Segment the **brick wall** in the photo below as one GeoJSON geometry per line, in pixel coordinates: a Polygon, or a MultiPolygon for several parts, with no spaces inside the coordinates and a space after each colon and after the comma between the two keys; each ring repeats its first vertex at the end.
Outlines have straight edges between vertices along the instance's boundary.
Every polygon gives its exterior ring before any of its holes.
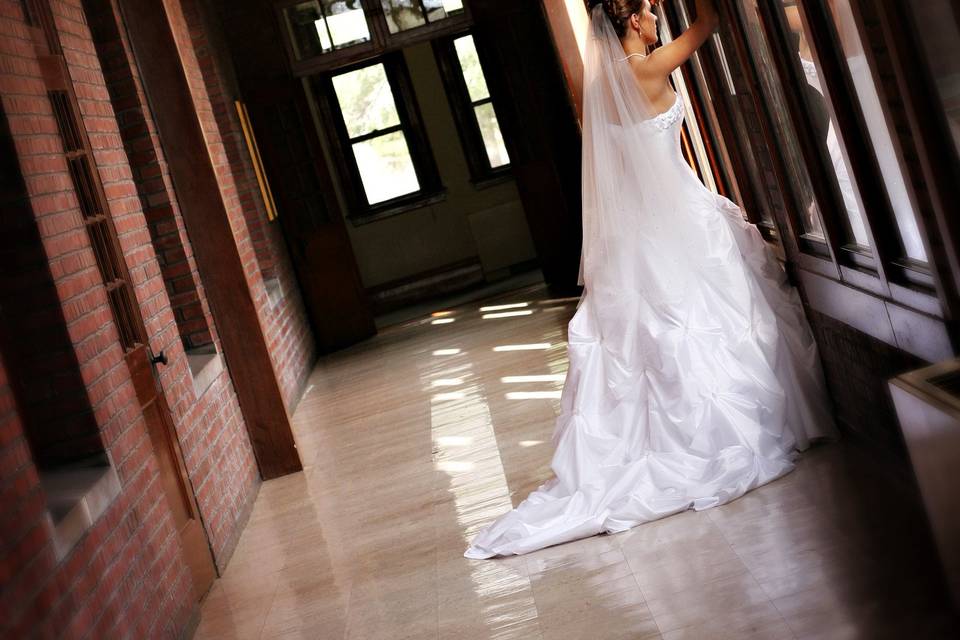
{"type": "MultiPolygon", "coordinates": [[[[9,133],[35,221],[32,239],[20,235],[19,241],[40,243],[63,312],[56,322],[66,327],[67,338],[80,362],[77,366],[105,448],[110,453],[125,489],[62,562],[57,562],[46,517],[46,503],[21,414],[16,407],[10,381],[7,362],[0,363],[0,541],[3,563],[0,569],[0,637],[17,637],[173,637],[187,624],[194,606],[183,594],[189,593],[190,575],[181,557],[178,540],[158,477],[158,470],[125,366],[103,287],[90,287],[91,279],[99,277],[92,252],[86,241],[56,129],[19,3],[1,0],[0,9],[0,93],[9,133]]],[[[36,302],[23,296],[15,301],[24,305],[36,302]]],[[[103,142],[100,132],[95,134],[94,145],[103,142]]],[[[91,95],[90,86],[81,87],[84,94],[91,95]]]]}
{"type": "MultiPolygon", "coordinates": [[[[62,318],[101,440],[118,473],[122,492],[62,562],[56,562],[44,515],[45,501],[24,432],[33,424],[15,409],[7,374],[10,363],[0,373],[0,542],[6,563],[1,567],[0,636],[22,637],[30,629],[40,637],[175,637],[188,625],[195,608],[188,595],[190,578],[159,480],[159,472],[79,212],[58,135],[20,2],[0,0],[0,93],[38,233],[62,311],[62,318]]],[[[143,100],[142,88],[111,95],[79,0],[53,0],[55,21],[153,352],[165,351],[170,363],[160,369],[160,382],[168,401],[190,479],[217,564],[223,568],[236,542],[259,486],[259,478],[235,391],[226,370],[197,398],[184,348],[193,339],[184,322],[202,316],[216,345],[217,336],[165,167],[165,160],[148,112],[122,100],[143,100]],[[196,286],[188,304],[199,305],[200,315],[187,316],[171,282],[188,274],[170,275],[178,257],[196,286]],[[164,239],[175,232],[183,254],[168,255],[164,239]],[[154,210],[169,206],[162,221],[154,210]]],[[[314,357],[313,343],[285,251],[274,227],[263,225],[252,234],[247,221],[259,207],[247,175],[235,181],[232,174],[244,171],[245,156],[224,144],[216,111],[231,103],[224,97],[211,104],[185,19],[174,1],[168,4],[213,162],[221,179],[221,190],[289,408],[295,404],[314,357]],[[283,296],[273,304],[264,285],[263,269],[276,280],[283,296]]],[[[122,64],[130,49],[116,37],[105,68],[112,81],[136,83],[135,73],[121,74],[122,64]]],[[[87,8],[116,10],[113,0],[89,0],[87,8]]]]}
{"type": "Polygon", "coordinates": [[[213,342],[213,323],[205,297],[201,295],[202,284],[179,209],[157,132],[150,114],[146,95],[136,70],[133,53],[118,19],[114,4],[106,0],[86,3],[88,22],[96,43],[96,48],[139,197],[179,332],[186,349],[197,348],[213,342]]]}
{"type": "Polygon", "coordinates": [[[901,373],[915,369],[925,364],[919,359],[858,331],[821,313],[808,309],[808,316],[818,344],[829,389],[834,401],[841,426],[860,442],[901,470],[906,470],[908,458],[887,384],[889,379],[901,373]]]}
{"type": "Polygon", "coordinates": [[[168,354],[169,364],[161,368],[160,381],[168,400],[187,467],[215,555],[219,560],[232,542],[231,527],[212,525],[245,513],[244,505],[254,495],[257,479],[256,466],[239,409],[239,405],[226,369],[201,397],[196,397],[192,377],[141,204],[139,193],[128,162],[116,119],[109,116],[112,106],[93,43],[81,12],[79,0],[67,0],[53,5],[64,51],[76,88],[98,166],[153,350],[168,354]]]}

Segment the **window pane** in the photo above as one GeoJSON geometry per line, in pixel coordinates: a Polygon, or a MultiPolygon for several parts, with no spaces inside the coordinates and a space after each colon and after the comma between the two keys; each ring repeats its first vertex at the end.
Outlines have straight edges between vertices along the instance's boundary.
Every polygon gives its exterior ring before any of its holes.
{"type": "Polygon", "coordinates": [[[840,43],[845,57],[883,179],[883,183],[893,210],[907,256],[920,261],[925,261],[926,257],[915,216],[895,150],[894,144],[863,48],[848,0],[835,0],[832,4],[832,13],[840,43]]]}
{"type": "Polygon", "coordinates": [[[381,0],[382,5],[387,23],[390,32],[394,33],[426,24],[426,19],[424,16],[419,0],[381,0]]]}
{"type": "Polygon", "coordinates": [[[342,74],[333,77],[333,84],[346,128],[351,139],[361,135],[401,124],[394,99],[383,64],[376,64],[342,74]]]}
{"type": "Polygon", "coordinates": [[[474,40],[472,35],[466,35],[455,40],[454,42],[458,58],[471,101],[475,102],[487,98],[489,94],[487,86],[477,53],[474,40]]]}
{"type": "MultiPolygon", "coordinates": [[[[763,35],[763,28],[759,21],[755,0],[740,0],[739,4],[744,20],[748,42],[762,84],[771,106],[771,114],[774,119],[777,132],[777,138],[780,144],[777,150],[783,158],[796,200],[801,225],[805,234],[820,241],[824,240],[820,218],[820,211],[814,197],[810,179],[800,152],[796,133],[789,119],[787,105],[771,54],[763,35]]],[[[815,91],[808,87],[808,91],[815,91]]]]}
{"type": "Polygon", "coordinates": [[[824,96],[822,74],[814,61],[809,42],[803,29],[798,7],[792,6],[784,8],[784,17],[793,35],[798,60],[807,84],[802,94],[814,127],[814,134],[818,137],[821,148],[825,148],[828,165],[832,167],[836,185],[842,198],[850,236],[847,240],[851,240],[858,245],[867,248],[869,244],[861,210],[844,155],[836,125],[829,113],[829,109],[824,96]]]}
{"type": "Polygon", "coordinates": [[[419,190],[419,184],[408,147],[402,131],[397,131],[352,145],[367,199],[371,205],[419,190]]]}
{"type": "Polygon", "coordinates": [[[447,14],[445,4],[442,0],[423,0],[424,7],[427,11],[427,18],[428,22],[434,22],[440,19],[446,18],[447,14]]]}
{"type": "Polygon", "coordinates": [[[509,163],[509,159],[492,103],[488,102],[475,107],[475,112],[491,168],[495,168],[509,163]]]}
{"type": "Polygon", "coordinates": [[[284,9],[284,17],[296,58],[301,60],[330,51],[370,40],[367,24],[360,0],[311,0],[284,9]]]}
{"type": "Polygon", "coordinates": [[[390,33],[394,33],[432,23],[463,12],[463,5],[462,0],[422,0],[380,0],[382,5],[390,33]]]}

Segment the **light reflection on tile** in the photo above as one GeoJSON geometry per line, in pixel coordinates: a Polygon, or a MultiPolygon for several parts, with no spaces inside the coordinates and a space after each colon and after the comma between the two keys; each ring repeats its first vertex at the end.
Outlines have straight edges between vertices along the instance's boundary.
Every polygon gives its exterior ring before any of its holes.
{"type": "MultiPolygon", "coordinates": [[[[942,586],[931,577],[931,548],[921,542],[922,513],[892,491],[871,460],[858,458],[841,445],[817,448],[804,455],[794,472],[731,503],[705,512],[687,512],[614,535],[601,535],[521,556],[483,561],[462,558],[474,534],[549,478],[552,434],[566,369],[566,323],[575,310],[486,322],[476,303],[449,310],[457,325],[437,329],[424,320],[388,327],[372,340],[320,358],[293,420],[305,472],[263,483],[251,516],[227,570],[204,601],[196,638],[450,639],[777,638],[960,638],[944,604],[942,586]],[[457,379],[458,386],[434,385],[435,381],[457,379]],[[505,394],[514,387],[526,402],[505,394]]],[[[542,310],[577,299],[546,299],[545,289],[529,288],[489,302],[491,306],[521,302],[542,310]]]]}
{"type": "Polygon", "coordinates": [[[540,375],[521,375],[505,376],[501,377],[501,382],[506,383],[541,382],[563,382],[566,376],[562,374],[542,374],[540,375]]]}
{"type": "Polygon", "coordinates": [[[521,308],[529,306],[529,302],[521,302],[517,303],[512,303],[497,305],[482,306],[478,309],[481,313],[486,312],[496,311],[508,309],[521,308]]]}
{"type": "Polygon", "coordinates": [[[508,311],[491,313],[487,313],[481,316],[484,319],[506,318],[520,316],[527,316],[532,314],[533,310],[521,310],[519,311],[508,311]]]}
{"type": "Polygon", "coordinates": [[[493,351],[497,352],[512,351],[539,350],[549,349],[552,345],[549,343],[531,343],[529,344],[522,344],[500,345],[493,347],[493,351]]]}
{"type": "Polygon", "coordinates": [[[559,399],[561,396],[561,390],[556,390],[554,391],[537,391],[515,392],[507,392],[504,396],[508,399],[514,400],[535,399],[544,399],[555,398],[559,399]]]}

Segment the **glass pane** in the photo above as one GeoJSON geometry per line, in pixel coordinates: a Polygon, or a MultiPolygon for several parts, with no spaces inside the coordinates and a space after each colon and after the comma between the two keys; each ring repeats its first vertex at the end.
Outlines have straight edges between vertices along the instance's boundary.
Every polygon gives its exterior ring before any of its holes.
{"type": "Polygon", "coordinates": [[[839,39],[854,86],[883,179],[883,183],[893,210],[907,257],[924,262],[926,257],[915,216],[895,150],[893,140],[865,54],[848,0],[835,0],[831,4],[833,18],[839,39]]]}
{"type": "Polygon", "coordinates": [[[393,96],[383,64],[376,64],[332,77],[333,84],[346,128],[351,139],[373,131],[399,125],[400,121],[393,96]]]}
{"type": "Polygon", "coordinates": [[[798,7],[792,5],[783,7],[784,17],[794,38],[793,45],[807,85],[802,93],[816,135],[820,143],[821,148],[826,150],[825,158],[833,170],[833,176],[842,199],[850,236],[848,239],[863,247],[869,246],[862,213],[843,152],[835,122],[830,116],[822,85],[822,74],[814,61],[809,42],[803,29],[798,7]]]}
{"type": "Polygon", "coordinates": [[[334,50],[370,40],[366,19],[360,0],[314,0],[307,2],[303,2],[284,9],[284,17],[296,59],[301,60],[334,50]]]}
{"type": "Polygon", "coordinates": [[[381,0],[381,2],[386,20],[390,33],[394,33],[426,24],[426,20],[419,0],[381,0]]]}
{"type": "Polygon", "coordinates": [[[805,234],[820,241],[824,241],[819,208],[814,197],[810,179],[800,152],[796,133],[790,121],[782,87],[778,77],[771,53],[763,36],[763,29],[760,23],[755,0],[740,0],[739,4],[745,25],[748,44],[762,84],[771,106],[770,110],[777,130],[776,137],[780,144],[778,150],[785,163],[800,217],[799,221],[805,234]]]}
{"type": "Polygon", "coordinates": [[[475,107],[475,112],[483,139],[490,165],[492,169],[509,163],[509,159],[492,103],[488,102],[475,107]]]}
{"type": "Polygon", "coordinates": [[[441,0],[422,0],[427,13],[427,18],[428,22],[433,22],[447,17],[447,13],[445,7],[445,3],[441,0]]]}
{"type": "Polygon", "coordinates": [[[360,173],[367,200],[371,205],[419,190],[419,184],[408,147],[402,131],[398,131],[353,144],[353,150],[360,173]]]}
{"type": "Polygon", "coordinates": [[[471,101],[475,102],[487,98],[489,93],[472,35],[467,35],[456,39],[454,43],[461,68],[471,101]]]}

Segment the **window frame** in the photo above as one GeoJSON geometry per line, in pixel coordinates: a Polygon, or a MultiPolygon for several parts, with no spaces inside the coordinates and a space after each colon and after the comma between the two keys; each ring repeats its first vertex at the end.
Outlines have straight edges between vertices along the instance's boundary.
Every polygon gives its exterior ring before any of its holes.
{"type": "MultiPolygon", "coordinates": [[[[824,241],[809,236],[802,227],[797,195],[779,156],[781,142],[771,115],[771,105],[762,84],[741,12],[749,9],[736,0],[726,0],[722,3],[729,16],[727,37],[720,41],[725,45],[734,44],[737,56],[747,69],[756,109],[762,116],[765,140],[759,142],[770,149],[783,202],[788,229],[783,230],[793,258],[801,267],[877,295],[935,315],[940,315],[931,264],[905,260],[896,220],[885,189],[856,190],[872,252],[867,255],[845,241],[848,231],[843,202],[821,151],[809,134],[811,118],[800,94],[792,89],[801,85],[799,62],[793,64],[784,18],[777,9],[763,2],[756,2],[760,34],[771,55],[771,70],[782,87],[787,110],[786,119],[796,135],[801,160],[809,176],[814,197],[820,210],[824,241]]],[[[806,30],[810,35],[811,54],[823,76],[824,100],[830,115],[835,119],[838,137],[854,184],[881,185],[879,166],[840,46],[833,33],[834,26],[826,8],[808,0],[796,0],[806,30]]],[[[853,0],[859,37],[868,51],[875,39],[863,29],[858,3],[853,0]]],[[[877,83],[885,116],[889,109],[888,89],[877,83]]],[[[916,186],[909,171],[901,170],[908,190],[914,197],[916,186]]],[[[917,221],[923,235],[922,216],[917,208],[917,221]]],[[[900,135],[894,134],[896,145],[903,144],[900,135]]],[[[876,75],[876,65],[870,59],[871,72],[876,75]]]]}
{"type": "Polygon", "coordinates": [[[402,52],[396,51],[357,63],[341,67],[332,72],[311,77],[310,84],[326,130],[339,171],[347,207],[346,218],[356,225],[387,217],[444,200],[446,194],[415,97],[412,83],[402,52]],[[333,77],[378,64],[382,64],[393,95],[400,124],[384,130],[378,130],[376,135],[365,134],[354,138],[350,137],[332,82],[333,77]],[[360,138],[370,139],[396,131],[403,132],[420,188],[416,191],[374,204],[369,203],[363,186],[359,166],[351,145],[360,138]]]}
{"type": "MultiPolygon", "coordinates": [[[[861,208],[862,218],[872,255],[866,255],[840,239],[846,234],[845,221],[832,220],[834,250],[841,280],[891,299],[915,306],[933,308],[917,296],[935,294],[933,277],[928,263],[906,262],[898,225],[885,189],[874,188],[868,185],[880,185],[884,180],[841,46],[835,35],[835,26],[826,6],[807,0],[796,0],[805,32],[809,35],[813,61],[821,71],[825,102],[836,127],[838,138],[861,208]],[[859,185],[869,186],[862,190],[859,185]]],[[[778,66],[789,68],[783,22],[778,13],[765,3],[759,4],[769,43],[775,39],[781,44],[778,66]]],[[[876,62],[868,52],[868,61],[885,117],[889,123],[889,100],[882,82],[876,82],[876,62]]],[[[858,1],[851,0],[850,4],[857,21],[857,32],[866,52],[872,51],[871,35],[864,30],[858,1]]],[[[910,173],[901,166],[904,182],[915,204],[916,196],[910,173]]],[[[914,207],[921,235],[925,236],[919,209],[914,207]]],[[[789,69],[780,72],[781,82],[788,87],[786,79],[789,69]]],[[[895,144],[903,143],[891,128],[895,144]]],[[[841,203],[834,205],[833,211],[843,211],[841,203]]],[[[832,217],[829,210],[824,212],[824,218],[832,217]]]]}
{"type": "Polygon", "coordinates": [[[482,43],[474,31],[468,29],[439,38],[432,42],[434,54],[455,121],[457,131],[468,165],[472,184],[479,189],[498,184],[511,178],[513,174],[513,160],[499,167],[492,167],[488,156],[478,120],[476,116],[475,107],[482,104],[491,104],[497,116],[498,126],[501,126],[495,98],[483,62],[482,43]],[[458,39],[468,35],[473,37],[488,90],[487,98],[475,102],[471,99],[457,54],[454,42],[458,39]]]}
{"type": "MultiPolygon", "coordinates": [[[[759,129],[746,140],[757,156],[769,159],[769,166],[761,166],[763,191],[754,195],[769,202],[787,257],[786,270],[802,289],[808,306],[888,344],[926,359],[946,357],[951,344],[957,344],[951,320],[958,308],[950,288],[948,248],[938,244],[937,192],[928,190],[924,168],[909,166],[907,157],[924,164],[925,145],[915,125],[919,113],[915,103],[926,95],[901,96],[905,82],[917,81],[917,75],[905,71],[911,64],[909,45],[898,40],[897,15],[886,3],[866,18],[873,21],[871,29],[865,28],[862,12],[874,9],[859,0],[854,3],[856,26],[865,50],[880,61],[868,60],[886,119],[890,126],[900,170],[915,207],[916,220],[927,253],[926,272],[918,279],[899,270],[902,253],[888,251],[889,244],[873,255],[886,270],[871,271],[851,262],[830,235],[830,215],[837,221],[846,211],[835,204],[821,212],[827,253],[811,253],[804,245],[798,207],[802,205],[790,176],[791,168],[783,154],[780,129],[763,75],[784,89],[783,123],[797,139],[797,154],[802,170],[810,174],[810,186],[822,191],[825,184],[815,184],[815,173],[830,170],[819,157],[799,152],[806,131],[797,129],[797,80],[784,53],[786,18],[778,25],[769,11],[776,8],[761,1],[743,6],[739,0],[717,0],[723,18],[718,37],[741,75],[733,74],[735,95],[720,94],[745,117],[755,117],[759,129]],[[766,69],[759,68],[752,36],[759,37],[771,58],[766,69]],[[896,85],[878,83],[877,74],[895,75],[896,85]],[[891,118],[898,108],[906,110],[907,121],[891,118]],[[779,39],[771,40],[772,28],[779,39]]],[[[848,106],[845,123],[835,124],[852,131],[843,144],[869,135],[839,41],[811,42],[816,55],[833,60],[820,70],[822,84],[832,75],[825,101],[833,117],[848,106]]],[[[883,235],[895,235],[896,245],[902,250],[900,231],[885,189],[881,209],[864,207],[865,226],[871,224],[883,235]]],[[[821,13],[807,24],[824,30],[831,41],[835,36],[821,20],[832,19],[828,9],[811,0],[799,0],[801,10],[821,13]]],[[[856,169],[862,185],[863,175],[881,175],[871,139],[869,145],[856,153],[870,154],[856,169]]],[[[710,55],[700,58],[708,72],[723,81],[724,69],[710,55]]],[[[730,144],[731,136],[722,129],[716,132],[730,144]]],[[[824,208],[821,194],[813,193],[819,207],[824,208]]],[[[695,0],[682,0],[691,11],[695,0]]],[[[740,181],[742,187],[755,188],[749,181],[740,181]]],[[[877,247],[875,235],[868,238],[877,247]]]]}
{"type": "Polygon", "coordinates": [[[360,0],[367,22],[371,40],[307,58],[298,60],[288,31],[285,26],[284,9],[307,0],[278,0],[273,3],[276,20],[293,76],[303,76],[337,70],[345,66],[401,49],[417,42],[426,41],[467,28],[474,23],[468,4],[464,2],[463,13],[391,34],[386,19],[380,0],[360,0]]]}

